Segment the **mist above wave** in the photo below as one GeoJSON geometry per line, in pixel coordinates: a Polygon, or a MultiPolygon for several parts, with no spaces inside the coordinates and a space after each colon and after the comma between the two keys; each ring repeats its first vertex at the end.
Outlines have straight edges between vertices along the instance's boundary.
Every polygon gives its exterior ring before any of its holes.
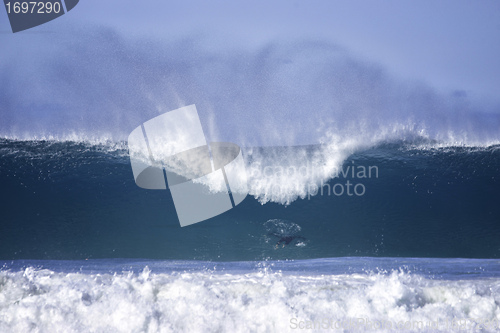
{"type": "Polygon", "coordinates": [[[125,140],[132,129],[159,114],[190,104],[196,104],[209,141],[229,141],[244,146],[264,146],[314,144],[328,141],[333,134],[339,142],[356,140],[360,144],[369,145],[381,140],[400,139],[421,136],[451,144],[486,145],[500,141],[500,122],[499,109],[486,109],[475,104],[460,87],[446,95],[427,85],[395,77],[382,67],[359,58],[338,46],[320,41],[293,40],[266,44],[254,49],[214,49],[206,46],[206,39],[189,37],[176,40],[151,40],[126,37],[109,28],[82,29],[74,25],[67,32],[8,40],[0,57],[0,117],[0,136],[27,139],[48,137],[62,140],[83,138],[125,140]]]}

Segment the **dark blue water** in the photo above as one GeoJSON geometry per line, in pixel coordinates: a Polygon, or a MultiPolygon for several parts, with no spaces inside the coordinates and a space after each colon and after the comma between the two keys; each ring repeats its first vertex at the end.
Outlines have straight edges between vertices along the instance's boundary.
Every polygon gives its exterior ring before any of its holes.
{"type": "MultiPolygon", "coordinates": [[[[248,196],[240,205],[224,214],[188,227],[180,228],[169,191],[143,190],[135,185],[125,145],[92,145],[84,143],[33,141],[16,141],[1,139],[0,147],[0,258],[5,260],[18,259],[64,259],[133,258],[232,261],[272,259],[303,259],[350,256],[475,258],[500,258],[500,147],[474,148],[415,148],[403,143],[386,144],[355,153],[344,160],[344,166],[378,166],[378,177],[360,179],[351,175],[332,179],[325,185],[323,193],[297,200],[286,206],[271,202],[263,205],[252,196],[248,196]],[[339,183],[345,184],[347,180],[364,185],[365,193],[360,196],[327,194],[327,190],[339,183]]],[[[266,147],[260,152],[266,155],[266,147]]]]}

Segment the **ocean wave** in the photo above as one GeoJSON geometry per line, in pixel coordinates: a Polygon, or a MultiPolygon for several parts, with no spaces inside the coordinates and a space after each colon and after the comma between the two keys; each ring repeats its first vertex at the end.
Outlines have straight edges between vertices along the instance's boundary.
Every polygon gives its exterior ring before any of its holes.
{"type": "MultiPolygon", "coordinates": [[[[262,204],[275,203],[290,205],[296,200],[309,198],[317,194],[319,189],[333,180],[346,181],[352,178],[359,178],[359,172],[363,172],[365,178],[379,178],[379,164],[386,160],[405,158],[405,154],[454,154],[458,155],[476,152],[493,152],[498,150],[499,145],[495,143],[488,145],[458,145],[453,142],[439,142],[422,137],[417,137],[403,141],[396,139],[385,141],[386,136],[382,134],[380,139],[368,143],[362,138],[346,140],[331,134],[323,144],[300,146],[278,147],[242,147],[245,164],[245,169],[235,171],[234,176],[238,183],[246,184],[250,194],[262,204]],[[356,154],[371,154],[375,152],[385,151],[383,154],[373,155],[379,159],[355,163],[351,158],[356,154]]],[[[127,143],[123,141],[114,142],[108,139],[92,140],[83,137],[78,140],[72,137],[63,139],[49,138],[30,140],[23,140],[7,138],[0,139],[0,155],[8,159],[25,159],[31,163],[36,160],[53,162],[57,161],[61,168],[81,163],[86,164],[97,158],[110,162],[129,163],[128,159],[129,155],[127,143]]],[[[209,177],[204,177],[203,182],[211,192],[227,191],[218,182],[209,177]]],[[[142,159],[146,163],[152,163],[146,151],[143,155],[136,154],[135,159],[142,159]]],[[[162,166],[161,161],[156,161],[157,165],[162,166]]],[[[236,186],[232,191],[238,191],[236,186]]]]}
{"type": "MultiPolygon", "coordinates": [[[[146,120],[188,104],[195,103],[209,142],[234,142],[245,149],[247,175],[241,174],[241,182],[248,180],[248,192],[262,203],[272,202],[286,205],[314,194],[316,188],[338,176],[338,171],[352,154],[389,142],[401,142],[422,149],[433,147],[486,147],[500,144],[498,105],[485,106],[458,86],[455,91],[443,92],[425,84],[393,76],[380,65],[360,59],[337,45],[315,41],[301,40],[285,43],[270,43],[256,49],[220,51],[206,49],[203,40],[194,38],[188,47],[183,39],[158,42],[134,40],[108,28],[98,28],[82,31],[74,25],[57,40],[44,43],[45,36],[40,36],[36,43],[22,44],[25,49],[21,55],[7,52],[0,56],[5,66],[0,69],[2,81],[0,108],[0,137],[16,140],[80,143],[126,156],[125,140],[131,131],[146,120]],[[29,69],[16,64],[29,58],[33,63],[29,69]],[[278,147],[284,148],[262,150],[248,147],[278,147]],[[309,173],[292,172],[303,168],[311,169],[309,173]],[[72,37],[76,32],[83,37],[75,42],[72,37]],[[276,170],[271,177],[263,175],[265,171],[276,170]],[[279,172],[280,168],[294,173],[279,172]]],[[[219,189],[213,183],[207,182],[209,189],[219,189]]]]}

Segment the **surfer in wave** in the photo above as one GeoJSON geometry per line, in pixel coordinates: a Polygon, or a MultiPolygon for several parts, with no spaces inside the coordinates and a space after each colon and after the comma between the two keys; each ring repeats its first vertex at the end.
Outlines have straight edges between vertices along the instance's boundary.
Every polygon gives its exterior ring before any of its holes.
{"type": "Polygon", "coordinates": [[[305,237],[299,236],[282,236],[275,234],[271,234],[274,236],[279,237],[279,239],[275,246],[275,249],[278,249],[281,244],[282,249],[283,248],[287,245],[288,245],[293,241],[305,241],[306,239],[305,237]]]}
{"type": "Polygon", "coordinates": [[[306,241],[306,238],[297,234],[301,231],[301,227],[297,224],[293,222],[285,220],[279,219],[271,219],[264,223],[269,235],[279,238],[275,246],[275,250],[281,246],[283,248],[287,245],[291,244],[292,242],[297,245],[302,244],[306,241]]]}

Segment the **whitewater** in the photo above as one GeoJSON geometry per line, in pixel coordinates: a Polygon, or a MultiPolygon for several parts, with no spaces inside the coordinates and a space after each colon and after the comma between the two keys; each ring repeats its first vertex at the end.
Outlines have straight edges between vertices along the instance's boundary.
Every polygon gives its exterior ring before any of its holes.
{"type": "Polygon", "coordinates": [[[334,331],[343,332],[372,331],[376,332],[395,331],[435,332],[468,331],[496,332],[500,327],[500,287],[498,260],[469,260],[362,258],[339,258],[299,261],[214,263],[210,262],[130,260],[104,260],[61,262],[57,261],[17,261],[5,263],[0,274],[0,329],[5,332],[68,332],[75,331],[98,332],[256,332],[334,331]]]}

